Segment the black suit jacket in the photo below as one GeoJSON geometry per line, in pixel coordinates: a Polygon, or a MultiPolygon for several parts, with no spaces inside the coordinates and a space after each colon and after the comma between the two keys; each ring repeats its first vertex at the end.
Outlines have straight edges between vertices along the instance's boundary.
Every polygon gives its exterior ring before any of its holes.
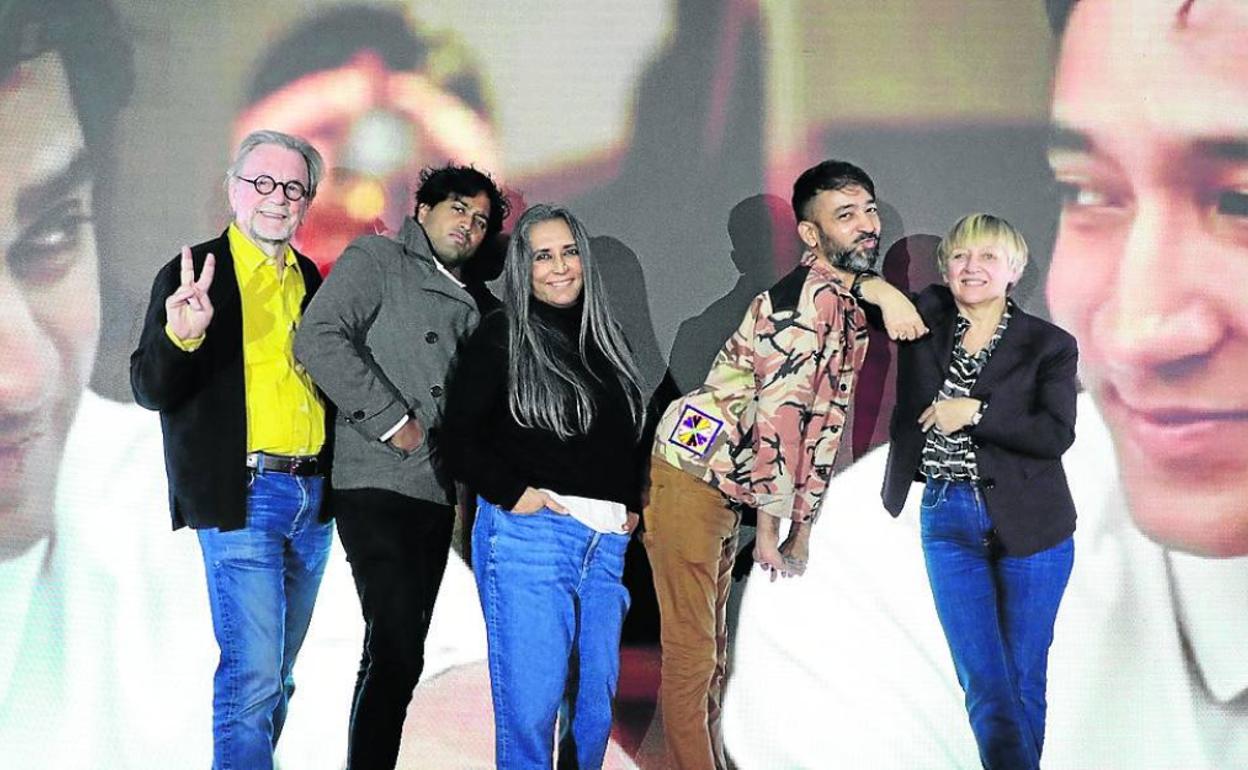
{"type": "MultiPolygon", "coordinates": [[[[1056,545],[1074,533],[1076,513],[1060,457],[1074,441],[1077,389],[1077,345],[1071,334],[1016,308],[1005,332],[974,385],[970,395],[988,403],[980,424],[966,429],[974,442],[982,492],[999,541],[1009,555],[1024,556],[1056,545]]],[[[922,339],[899,345],[897,399],[890,423],[890,448],[882,495],[885,507],[894,517],[900,514],[913,481],[924,479],[919,472],[925,436],[918,423],[919,414],[934,400],[947,375],[953,349],[957,309],[948,287],[933,285],[915,297],[915,304],[931,332],[922,339]]]]}
{"type": "MultiPolygon", "coordinates": [[[[247,470],[245,466],[247,431],[243,360],[242,300],[226,233],[191,248],[196,277],[200,275],[207,253],[216,255],[216,270],[208,294],[215,311],[202,346],[191,354],[178,349],[166,336],[165,300],[180,285],[180,256],[165,264],[155,279],[140,341],[130,360],[131,387],[137,404],[160,412],[173,527],[240,529],[246,525],[247,470]]],[[[304,309],[322,282],[314,262],[295,253],[305,285],[304,309]]],[[[325,450],[329,450],[332,422],[328,400],[325,450]]],[[[321,461],[328,463],[329,451],[321,451],[321,461]]]]}

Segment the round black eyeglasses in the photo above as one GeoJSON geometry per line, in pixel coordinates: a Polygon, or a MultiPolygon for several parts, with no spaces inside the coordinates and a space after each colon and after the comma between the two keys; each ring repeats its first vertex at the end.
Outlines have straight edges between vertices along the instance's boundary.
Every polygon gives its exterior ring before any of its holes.
{"type": "Polygon", "coordinates": [[[271,176],[266,174],[257,176],[253,179],[248,179],[241,176],[236,176],[238,180],[251,183],[259,195],[270,195],[278,186],[282,187],[285,198],[291,202],[299,201],[306,196],[307,190],[301,182],[293,180],[279,183],[271,176]]]}

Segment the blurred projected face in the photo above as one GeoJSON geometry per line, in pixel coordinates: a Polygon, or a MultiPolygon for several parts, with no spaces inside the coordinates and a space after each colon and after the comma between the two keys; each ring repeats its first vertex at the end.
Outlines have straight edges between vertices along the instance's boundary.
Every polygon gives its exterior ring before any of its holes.
{"type": "Polygon", "coordinates": [[[0,560],[18,555],[51,531],[55,482],[66,435],[90,373],[99,331],[99,295],[92,197],[83,139],[59,56],[46,54],[20,65],[0,86],[0,560]]]}
{"type": "Polygon", "coordinates": [[[572,232],[566,221],[558,218],[535,223],[529,230],[528,241],[533,254],[532,271],[532,291],[535,298],[553,307],[569,307],[575,304],[581,295],[583,284],[583,271],[580,253],[572,232]]]}
{"type": "Polygon", "coordinates": [[[432,206],[420,204],[417,209],[416,219],[424,228],[437,258],[448,268],[455,268],[467,261],[479,248],[484,238],[490,213],[490,199],[484,191],[474,196],[468,197],[455,194],[432,206]]]}
{"type": "Polygon", "coordinates": [[[451,161],[499,171],[503,167],[495,131],[487,117],[427,73],[389,69],[379,55],[365,47],[343,65],[306,74],[249,106],[235,121],[235,136],[240,139],[253,129],[271,128],[307,138],[322,153],[328,174],[319,183],[315,207],[310,210],[294,241],[326,274],[346,247],[358,236],[397,231],[410,214],[415,182],[423,167],[451,161]],[[326,94],[344,96],[327,100],[326,94]]]}
{"type": "Polygon", "coordinates": [[[799,223],[799,234],[805,243],[836,267],[856,273],[874,268],[878,255],[880,223],[876,201],[867,190],[857,185],[836,190],[821,190],[809,206],[809,220],[799,223]]]}
{"type": "Polygon", "coordinates": [[[1056,130],[1050,161],[1066,196],[1047,289],[1055,318],[1078,337],[1084,381],[1095,395],[1113,434],[1130,509],[1140,527],[1156,541],[1198,553],[1231,555],[1248,554],[1248,55],[1248,6],[1216,0],[1195,3],[1183,24],[1176,23],[1177,2],[1084,0],[1071,17],[1056,75],[1053,111],[1056,130]]]}
{"type": "Polygon", "coordinates": [[[299,152],[279,145],[261,144],[248,153],[235,177],[231,179],[228,188],[229,201],[235,216],[235,222],[251,241],[263,249],[267,247],[282,247],[290,241],[303,218],[309,205],[306,193],[309,183],[307,163],[299,152]],[[261,194],[250,180],[257,180],[265,175],[277,183],[268,194],[261,194]],[[284,183],[297,182],[302,188],[302,194],[296,193],[297,200],[291,201],[284,183]]]}

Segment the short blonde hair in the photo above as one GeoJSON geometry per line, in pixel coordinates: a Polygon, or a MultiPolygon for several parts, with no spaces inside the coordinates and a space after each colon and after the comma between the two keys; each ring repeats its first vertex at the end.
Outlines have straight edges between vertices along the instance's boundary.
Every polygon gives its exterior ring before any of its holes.
{"type": "Polygon", "coordinates": [[[971,245],[993,244],[1001,246],[1005,252],[1010,268],[1020,273],[1027,264],[1029,253],[1028,247],[1022,234],[1007,221],[994,215],[985,213],[971,213],[958,220],[939,244],[936,251],[938,269],[942,277],[946,276],[947,263],[952,254],[971,245]]]}

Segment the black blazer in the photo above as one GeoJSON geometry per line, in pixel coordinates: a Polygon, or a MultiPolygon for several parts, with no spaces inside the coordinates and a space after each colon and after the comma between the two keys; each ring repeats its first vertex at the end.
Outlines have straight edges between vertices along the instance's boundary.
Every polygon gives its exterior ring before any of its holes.
{"type": "MultiPolygon", "coordinates": [[[[1010,555],[1025,556],[1056,545],[1074,533],[1076,513],[1060,457],[1074,441],[1077,389],[1077,347],[1074,338],[1063,330],[1016,308],[1005,332],[972,389],[971,396],[987,403],[981,423],[966,430],[974,441],[983,496],[999,542],[1010,555]]],[[[890,423],[890,447],[882,495],[885,507],[893,516],[899,516],[914,480],[923,480],[920,470],[925,435],[917,422],[921,412],[932,403],[945,380],[952,355],[957,310],[949,288],[933,284],[915,297],[916,306],[931,332],[922,339],[899,345],[896,404],[890,423]]]]}
{"type": "MultiPolygon", "coordinates": [[[[140,341],[130,360],[131,387],[137,404],[160,412],[173,527],[240,529],[246,525],[247,471],[245,465],[247,432],[242,345],[242,301],[226,233],[191,249],[197,277],[208,253],[216,255],[216,271],[208,293],[215,312],[202,346],[192,354],[178,349],[166,336],[165,300],[180,285],[180,255],[165,265],[155,279],[140,341]]],[[[322,282],[315,263],[296,252],[305,287],[304,309],[322,282]]],[[[328,463],[332,417],[327,399],[326,444],[319,459],[328,463]]]]}

